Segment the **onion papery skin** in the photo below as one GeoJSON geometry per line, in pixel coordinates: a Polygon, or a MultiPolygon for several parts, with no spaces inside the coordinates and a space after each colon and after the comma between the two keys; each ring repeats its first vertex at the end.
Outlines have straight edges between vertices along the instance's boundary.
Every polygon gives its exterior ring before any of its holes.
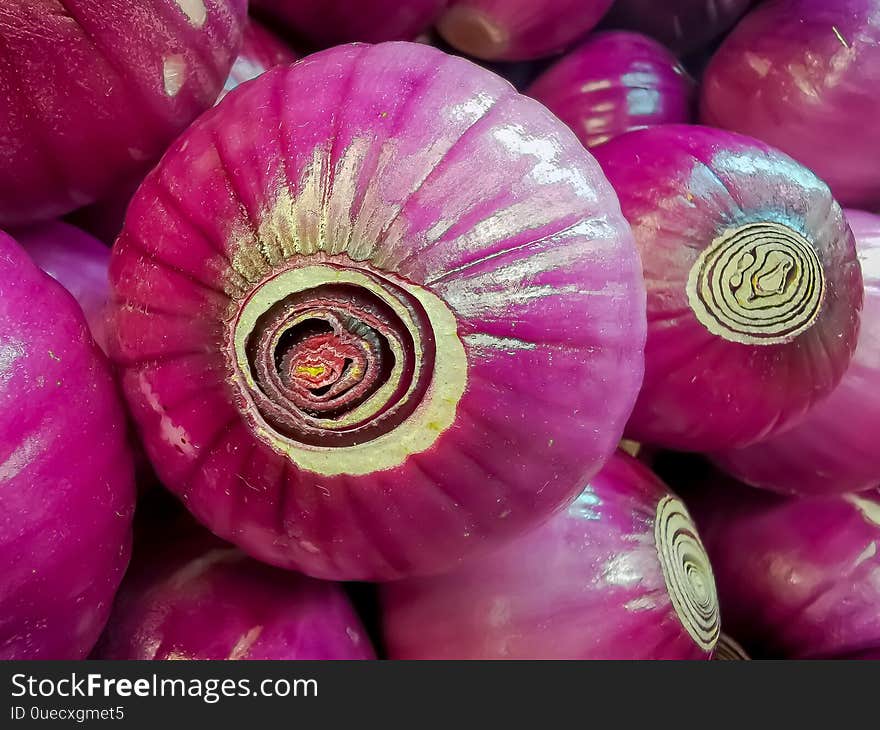
{"type": "Polygon", "coordinates": [[[725,630],[736,636],[752,657],[794,659],[852,657],[880,646],[880,618],[876,609],[880,599],[880,587],[876,578],[880,564],[877,548],[880,540],[880,493],[874,491],[861,494],[802,498],[793,498],[749,488],[719,475],[687,501],[701,533],[714,570],[725,630]]]}
{"type": "Polygon", "coordinates": [[[254,19],[248,19],[244,29],[240,51],[233,64],[218,100],[224,98],[227,93],[245,82],[253,79],[275,66],[292,63],[299,59],[300,55],[279,38],[254,19]]]}
{"type": "Polygon", "coordinates": [[[802,422],[788,431],[744,449],[719,452],[713,455],[714,462],[722,469],[750,485],[789,494],[816,495],[864,491],[880,486],[880,453],[877,448],[877,434],[880,430],[880,216],[848,209],[846,216],[854,233],[864,284],[864,301],[856,350],[843,379],[830,395],[814,407],[802,422]]]}
{"type": "Polygon", "coordinates": [[[638,34],[626,32],[607,32],[594,35],[547,70],[525,92],[540,101],[571,128],[586,147],[594,147],[626,132],[659,124],[686,123],[692,121],[692,105],[695,87],[694,82],[674,56],[656,41],[638,34]]]}
{"type": "Polygon", "coordinates": [[[117,360],[129,402],[158,475],[212,531],[263,561],[328,579],[388,579],[449,568],[465,555],[523,531],[569,500],[615,449],[640,383],[643,369],[644,293],[637,253],[610,184],[571,132],[537,102],[517,94],[508,83],[474,65],[418,43],[341,46],[271,71],[234,91],[183,135],[137,192],[111,261],[117,360]]]}
{"type": "Polygon", "coordinates": [[[381,586],[384,637],[390,659],[708,659],[719,633],[716,593],[710,565],[682,504],[646,467],[622,452],[617,452],[570,507],[559,512],[533,531],[444,575],[393,582],[381,586]]]}
{"type": "Polygon", "coordinates": [[[114,660],[350,660],[375,659],[375,654],[360,621],[341,586],[283,571],[254,561],[234,547],[200,531],[160,545],[155,537],[136,544],[134,559],[116,599],[111,617],[92,658],[114,660]]]}
{"type": "Polygon", "coordinates": [[[15,231],[15,238],[39,267],[62,285],[76,299],[84,314],[93,338],[106,355],[108,349],[107,305],[109,296],[108,271],[111,251],[99,241],[70,224],[56,221],[32,226],[15,231]]]}
{"type": "Polygon", "coordinates": [[[72,296],[36,266],[10,236],[0,232],[0,445],[0,573],[0,659],[31,659],[68,660],[84,658],[95,643],[109,613],[111,601],[128,562],[134,501],[133,466],[127,446],[124,415],[107,363],[90,335],[84,318],[72,296]]]}
{"type": "Polygon", "coordinates": [[[379,43],[389,41],[410,41],[429,29],[447,4],[449,0],[409,0],[403,3],[398,0],[371,0],[368,4],[358,0],[251,0],[251,7],[261,13],[282,23],[306,48],[317,49],[353,42],[379,43]]]}
{"type": "Polygon", "coordinates": [[[115,186],[143,173],[177,135],[216,99],[237,52],[246,8],[245,0],[27,0],[5,4],[0,11],[0,138],[0,227],[19,226],[60,216],[109,194],[115,186]]]}
{"type": "Polygon", "coordinates": [[[685,55],[702,50],[714,40],[733,26],[752,4],[752,0],[662,0],[616,0],[603,25],[614,28],[623,28],[643,33],[657,39],[678,54],[685,55]]]}
{"type": "Polygon", "coordinates": [[[592,150],[618,194],[639,246],[648,292],[648,331],[645,382],[626,431],[629,439],[683,451],[709,451],[746,446],[792,426],[841,380],[855,346],[862,295],[862,283],[853,237],[842,212],[824,183],[789,157],[753,139],[719,130],[683,125],[665,125],[629,133],[592,150]]]}
{"type": "Polygon", "coordinates": [[[437,29],[441,36],[456,49],[474,57],[491,61],[519,61],[536,59],[560,53],[597,25],[614,0],[548,0],[538,3],[533,0],[454,0],[439,19],[437,29]]]}
{"type": "Polygon", "coordinates": [[[880,128],[864,122],[880,115],[880,3],[876,0],[778,0],[761,4],[740,23],[716,53],[705,74],[701,94],[701,119],[707,124],[748,134],[772,144],[799,160],[827,182],[842,205],[873,210],[880,204],[880,181],[876,173],[880,163],[880,128]]]}

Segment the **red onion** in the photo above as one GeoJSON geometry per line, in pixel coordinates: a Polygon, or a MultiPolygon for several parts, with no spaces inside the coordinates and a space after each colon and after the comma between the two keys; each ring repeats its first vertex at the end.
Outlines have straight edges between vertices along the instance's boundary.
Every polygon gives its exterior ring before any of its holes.
{"type": "Polygon", "coordinates": [[[733,26],[752,4],[752,0],[616,0],[604,23],[609,27],[631,29],[656,38],[677,53],[684,55],[701,50],[719,36],[733,26]]]}
{"type": "Polygon", "coordinates": [[[446,5],[449,0],[372,0],[368,3],[358,0],[251,0],[251,6],[280,21],[303,42],[311,47],[320,48],[356,41],[374,43],[397,40],[413,40],[430,27],[446,5]]]}
{"type": "Polygon", "coordinates": [[[125,420],[107,364],[90,336],[84,318],[68,292],[37,268],[10,236],[0,232],[0,516],[0,659],[80,659],[91,650],[108,616],[111,601],[128,562],[134,495],[131,457],[125,442],[125,420]]]}
{"type": "Polygon", "coordinates": [[[593,147],[626,132],[649,126],[690,121],[694,82],[673,55],[653,40],[637,34],[624,32],[608,32],[594,35],[540,76],[525,92],[540,101],[571,127],[585,146],[593,147]]]}
{"type": "Polygon", "coordinates": [[[778,0],[764,3],[745,18],[717,52],[705,74],[702,90],[702,117],[706,123],[746,133],[771,143],[804,163],[827,182],[841,204],[857,207],[880,206],[880,127],[872,122],[880,113],[880,0],[778,0]]]}
{"type": "Polygon", "coordinates": [[[717,603],[711,567],[685,507],[646,467],[619,451],[567,509],[558,513],[540,527],[487,556],[472,560],[448,575],[393,582],[382,587],[384,634],[390,658],[404,659],[708,659],[719,635],[717,603]]]}
{"type": "Polygon", "coordinates": [[[721,632],[712,657],[713,660],[733,660],[738,661],[751,659],[740,644],[726,634],[721,632]]]}
{"type": "Polygon", "coordinates": [[[237,51],[246,0],[31,0],[4,4],[0,12],[0,170],[0,225],[19,225],[55,217],[92,202],[109,193],[113,186],[142,171],[161,154],[168,143],[216,98],[237,51]]]}
{"type": "Polygon", "coordinates": [[[36,264],[72,294],[83,311],[92,336],[103,351],[107,354],[109,334],[107,330],[106,314],[109,291],[108,270],[111,250],[100,242],[73,226],[62,222],[50,222],[29,227],[16,232],[16,240],[25,249],[36,264]]]}
{"type": "Polygon", "coordinates": [[[846,215],[854,233],[864,281],[864,301],[857,347],[851,363],[838,387],[809,413],[804,421],[784,433],[744,449],[727,451],[714,455],[714,461],[728,472],[751,485],[794,494],[816,494],[858,492],[880,486],[880,453],[877,448],[877,434],[880,430],[880,217],[857,211],[847,211],[846,215]]]}
{"type": "Polygon", "coordinates": [[[258,660],[327,660],[376,658],[362,625],[340,585],[323,582],[257,563],[235,548],[201,532],[170,540],[157,538],[138,544],[132,563],[116,599],[108,626],[92,658],[118,660],[206,660],[229,659],[258,660]]]}
{"type": "Polygon", "coordinates": [[[880,538],[880,492],[799,499],[786,498],[716,479],[711,489],[704,488],[690,503],[715,572],[725,629],[737,637],[753,656],[783,658],[826,658],[849,657],[880,648],[880,582],[876,581],[880,565],[877,549],[880,538]]]}
{"type": "Polygon", "coordinates": [[[566,127],[536,102],[476,65],[417,43],[341,46],[274,70],[239,88],[187,130],[139,188],[110,263],[117,333],[116,353],[127,397],[158,475],[212,531],[265,562],[335,579],[385,579],[446,569],[463,556],[523,531],[568,501],[614,450],[641,380],[645,294],[631,234],[600,168],[566,127]]]}
{"type": "Polygon", "coordinates": [[[234,62],[219,98],[222,99],[227,93],[243,83],[257,77],[272,67],[295,62],[300,56],[284,42],[253,19],[249,19],[244,29],[240,51],[234,62]]]}
{"type": "Polygon", "coordinates": [[[439,19],[437,29],[442,37],[455,48],[469,55],[486,60],[526,60],[548,56],[561,52],[596,25],[611,5],[614,0],[544,0],[540,3],[533,0],[453,0],[452,4],[439,19]]]}
{"type": "Polygon", "coordinates": [[[617,192],[640,249],[648,291],[648,331],[645,382],[627,429],[628,438],[674,449],[703,451],[745,446],[792,425],[840,381],[855,345],[863,288],[853,238],[842,212],[824,183],[784,154],[747,137],[701,127],[669,125],[629,133],[593,150],[617,192]]]}

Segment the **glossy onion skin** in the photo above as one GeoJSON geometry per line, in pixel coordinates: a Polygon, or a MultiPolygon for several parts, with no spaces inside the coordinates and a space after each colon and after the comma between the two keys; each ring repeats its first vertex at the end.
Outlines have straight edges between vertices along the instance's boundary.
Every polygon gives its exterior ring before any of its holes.
{"type": "Polygon", "coordinates": [[[233,64],[219,98],[222,99],[227,93],[243,83],[257,77],[266,71],[276,66],[291,63],[299,59],[301,56],[275,35],[253,19],[248,19],[244,29],[240,51],[233,64]]]}
{"type": "Polygon", "coordinates": [[[236,90],[183,134],[134,198],[110,266],[118,350],[124,388],[148,452],[163,481],[209,529],[263,561],[332,579],[386,579],[447,569],[465,555],[522,531],[574,496],[614,450],[635,398],[643,369],[644,293],[637,253],[612,189],[573,134],[537,103],[473,64],[417,43],[341,46],[274,70],[236,90]],[[231,332],[259,292],[276,285],[272,271],[296,277],[320,264],[337,267],[346,276],[374,275],[400,286],[429,299],[434,312],[448,311],[451,325],[410,327],[409,334],[434,337],[437,350],[429,387],[411,416],[387,434],[339,449],[326,440],[308,448],[269,426],[243,386],[242,364],[231,356],[231,332]]]}
{"type": "Polygon", "coordinates": [[[540,101],[571,128],[586,147],[594,147],[626,132],[658,124],[685,123],[692,121],[694,82],[674,56],[657,42],[638,34],[618,31],[595,34],[547,70],[525,92],[540,101]]]}
{"type": "Polygon", "coordinates": [[[714,569],[725,629],[737,638],[754,658],[852,658],[880,647],[880,616],[876,610],[880,599],[880,587],[876,578],[880,565],[877,547],[880,536],[880,496],[877,492],[796,499],[749,488],[720,477],[687,502],[698,525],[714,569]]]}
{"type": "Polygon", "coordinates": [[[436,29],[446,41],[463,53],[485,60],[496,61],[521,61],[545,57],[561,52],[597,25],[614,0],[544,0],[540,3],[533,0],[453,0],[450,6],[440,18],[436,29]]]}
{"type": "Polygon", "coordinates": [[[637,241],[648,286],[648,332],[644,386],[627,428],[628,439],[685,451],[707,451],[746,446],[790,426],[803,417],[811,405],[832,390],[842,378],[855,345],[863,289],[853,239],[842,212],[825,185],[811,173],[780,152],[744,136],[697,126],[671,125],[632,132],[593,150],[617,193],[637,241]],[[824,270],[825,296],[813,325],[789,341],[773,344],[742,343],[711,333],[696,315],[687,291],[689,275],[704,251],[725,231],[758,221],[782,223],[807,239],[824,270]]]}
{"type": "Polygon", "coordinates": [[[624,28],[640,32],[655,38],[678,54],[684,55],[702,50],[716,38],[732,27],[751,5],[754,0],[657,0],[616,0],[607,17],[605,25],[616,28],[624,28]]]}
{"type": "Polygon", "coordinates": [[[257,563],[229,544],[198,532],[169,544],[137,545],[134,558],[114,604],[113,613],[92,658],[115,660],[355,660],[376,658],[358,617],[340,585],[316,580],[257,563]]]}
{"type": "Polygon", "coordinates": [[[880,164],[880,130],[876,124],[865,122],[876,118],[880,110],[880,4],[877,0],[777,0],[761,4],[739,24],[715,55],[704,76],[701,97],[701,118],[706,124],[726,128],[754,136],[778,147],[809,167],[828,183],[841,205],[871,209],[880,205],[880,178],[875,174],[880,164]]]}
{"type": "Polygon", "coordinates": [[[134,497],[132,462],[125,440],[125,421],[108,365],[90,336],[84,318],[72,297],[57,283],[37,268],[10,236],[0,233],[0,446],[0,574],[0,659],[82,659],[90,651],[105,623],[113,596],[128,562],[134,497]]]}
{"type": "Polygon", "coordinates": [[[56,217],[97,200],[153,162],[176,135],[215,100],[237,52],[246,5],[245,0],[23,0],[0,7],[0,138],[0,226],[20,225],[56,217]]]}
{"type": "Polygon", "coordinates": [[[324,48],[340,44],[355,42],[377,43],[396,40],[411,41],[430,28],[449,0],[375,0],[365,3],[361,0],[251,0],[251,7],[280,22],[303,43],[312,48],[324,48]]]}
{"type": "MultiPolygon", "coordinates": [[[[384,637],[390,659],[709,659],[711,649],[698,646],[684,627],[671,600],[656,547],[654,525],[658,503],[671,493],[648,469],[624,453],[617,452],[574,503],[531,532],[486,556],[469,561],[451,574],[393,582],[381,586],[384,637]]],[[[719,628],[715,622],[713,644],[719,628]]]]}
{"type": "Polygon", "coordinates": [[[880,486],[880,453],[877,448],[877,434],[880,430],[880,293],[880,216],[858,211],[846,211],[846,216],[854,233],[864,282],[864,301],[856,351],[842,380],[830,395],[813,408],[802,422],[784,433],[744,449],[725,451],[712,456],[716,464],[740,480],[755,486],[790,494],[817,495],[864,491],[880,486]]]}
{"type": "Polygon", "coordinates": [[[107,354],[109,336],[106,319],[109,294],[108,270],[110,259],[110,249],[99,241],[70,224],[57,221],[29,227],[16,231],[15,238],[39,267],[62,285],[77,301],[84,314],[92,336],[103,351],[107,354]]]}

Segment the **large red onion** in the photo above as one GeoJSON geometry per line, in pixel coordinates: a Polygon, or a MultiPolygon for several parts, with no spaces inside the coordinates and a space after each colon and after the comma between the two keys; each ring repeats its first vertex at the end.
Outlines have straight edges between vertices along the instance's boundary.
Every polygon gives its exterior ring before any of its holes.
{"type": "Polygon", "coordinates": [[[361,0],[251,0],[251,6],[282,23],[302,42],[311,48],[325,48],[334,45],[356,41],[375,43],[398,40],[413,40],[430,27],[450,0],[371,0],[365,3],[361,0]]]}
{"type": "Polygon", "coordinates": [[[384,579],[445,569],[465,555],[520,533],[572,498],[616,447],[641,379],[645,296],[637,254],[612,189],[575,136],[543,107],[476,65],[417,43],[340,46],[274,70],[236,90],[183,134],[135,195],[111,263],[119,362],[128,399],[158,474],[204,524],[261,560],[327,578],[384,579]]]}
{"type": "Polygon", "coordinates": [[[632,132],[593,150],[619,195],[623,211],[632,226],[641,255],[648,289],[648,328],[645,381],[627,431],[629,438],[674,449],[703,451],[745,446],[794,424],[841,380],[855,346],[862,284],[852,233],[826,185],[786,155],[747,137],[701,127],[670,125],[632,132]]]}
{"type": "Polygon", "coordinates": [[[70,294],[35,266],[10,236],[0,233],[0,517],[0,659],[80,659],[91,650],[109,614],[110,603],[128,562],[134,496],[132,463],[125,439],[125,421],[107,363],[90,336],[83,316],[70,294]]]}
{"type": "Polygon", "coordinates": [[[97,200],[153,162],[176,135],[216,99],[237,51],[246,4],[245,0],[19,0],[0,7],[0,159],[0,225],[17,225],[52,218],[97,200]]]}
{"type": "Polygon", "coordinates": [[[631,29],[654,37],[676,52],[683,55],[701,50],[734,25],[750,6],[753,0],[616,0],[605,21],[608,27],[631,29]]]}
{"type": "Polygon", "coordinates": [[[612,0],[487,0],[453,0],[452,4],[439,19],[437,29],[441,36],[455,48],[469,55],[486,60],[504,60],[509,61],[526,60],[548,56],[561,52],[595,26],[610,7],[612,0]]]}
{"type": "Polygon", "coordinates": [[[843,495],[797,499],[783,497],[716,479],[688,500],[714,568],[725,629],[737,637],[753,657],[820,658],[853,657],[880,649],[880,582],[876,579],[880,571],[880,493],[875,491],[859,495],[843,495]]]}
{"type": "Polygon", "coordinates": [[[626,32],[607,32],[594,35],[546,71],[525,92],[542,102],[574,131],[585,146],[593,147],[628,131],[658,124],[691,122],[694,82],[674,56],[658,43],[644,36],[626,32]]]}
{"type": "Polygon", "coordinates": [[[801,161],[827,182],[841,204],[857,207],[880,206],[880,127],[873,122],[880,114],[880,0],[775,0],[762,4],[742,21],[717,52],[705,74],[702,89],[702,119],[708,124],[747,133],[774,145],[801,161]]]}
{"type": "Polygon", "coordinates": [[[877,435],[880,431],[880,217],[859,211],[847,211],[846,215],[854,233],[864,282],[864,301],[857,347],[851,363],[838,387],[809,413],[804,421],[784,433],[744,449],[727,451],[714,455],[714,461],[728,472],[751,485],[794,494],[824,494],[862,491],[880,486],[880,451],[877,446],[877,435]]]}
{"type": "Polygon", "coordinates": [[[243,31],[241,48],[234,62],[220,95],[220,100],[229,92],[243,83],[257,77],[275,66],[292,63],[301,56],[283,41],[253,19],[249,19],[243,31]]]}
{"type": "Polygon", "coordinates": [[[471,560],[450,574],[388,583],[382,589],[384,635],[390,658],[402,659],[708,659],[719,634],[717,602],[711,567],[685,507],[645,466],[619,451],[573,503],[536,529],[487,556],[471,560]]]}
{"type": "Polygon", "coordinates": [[[116,599],[110,620],[92,658],[119,660],[331,660],[376,658],[369,640],[341,586],[282,571],[253,561],[234,547],[202,533],[176,535],[172,542],[157,536],[137,545],[134,559],[116,599]]]}
{"type": "Polygon", "coordinates": [[[107,354],[109,336],[106,319],[109,290],[108,270],[111,250],[97,240],[73,226],[62,222],[48,222],[16,231],[16,240],[25,249],[36,264],[72,294],[83,311],[92,336],[103,351],[107,354]]]}

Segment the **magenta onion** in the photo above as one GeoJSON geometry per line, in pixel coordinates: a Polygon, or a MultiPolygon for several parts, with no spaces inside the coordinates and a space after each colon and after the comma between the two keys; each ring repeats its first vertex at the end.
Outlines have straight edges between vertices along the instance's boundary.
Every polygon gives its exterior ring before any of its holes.
{"type": "Polygon", "coordinates": [[[244,28],[240,51],[233,64],[220,96],[220,100],[230,91],[245,82],[257,77],[269,69],[279,65],[291,63],[297,60],[300,56],[280,39],[253,19],[249,19],[244,28]]]}
{"type": "Polygon", "coordinates": [[[402,659],[708,659],[720,632],[717,603],[711,567],[684,505],[646,467],[619,451],[567,509],[558,513],[540,527],[484,557],[470,560],[450,574],[389,583],[381,588],[384,634],[390,658],[402,659]]]}
{"type": "Polygon", "coordinates": [[[437,30],[447,42],[460,51],[480,59],[513,61],[534,59],[561,52],[596,25],[611,5],[614,0],[514,0],[455,0],[438,21],[437,30]]]}
{"type": "Polygon", "coordinates": [[[104,352],[108,352],[108,337],[106,317],[109,291],[108,270],[111,250],[95,239],[73,226],[62,222],[49,222],[16,231],[16,240],[25,249],[36,264],[72,294],[83,311],[92,336],[104,352]]]}
{"type": "Polygon", "coordinates": [[[356,41],[375,43],[398,40],[413,40],[429,28],[447,4],[448,0],[372,0],[366,3],[361,0],[251,0],[251,6],[284,24],[302,42],[311,48],[325,48],[334,45],[356,41]]]}
{"type": "Polygon", "coordinates": [[[876,581],[880,565],[877,549],[880,538],[880,493],[875,491],[859,495],[841,495],[795,499],[745,487],[718,477],[689,501],[714,568],[725,629],[737,637],[752,656],[782,658],[826,658],[849,657],[880,648],[880,582],[876,581]]]}
{"type": "Polygon", "coordinates": [[[702,118],[708,124],[746,133],[775,145],[815,171],[827,183],[842,204],[857,207],[880,206],[880,127],[872,122],[880,115],[880,0],[777,0],[764,3],[750,13],[726,40],[706,71],[702,91],[702,118]]]}
{"type": "Polygon", "coordinates": [[[701,50],[734,25],[752,4],[752,0],[616,0],[604,23],[610,27],[631,29],[654,37],[676,52],[683,55],[701,50]]]}
{"type": "Polygon", "coordinates": [[[745,446],[793,424],[840,381],[855,345],[863,288],[852,233],[826,185],[787,156],[751,138],[702,127],[666,125],[628,133],[593,150],[620,197],[621,206],[635,233],[648,286],[648,332],[644,386],[627,429],[628,438],[670,448],[703,451],[745,446]]]}
{"type": "Polygon", "coordinates": [[[92,658],[120,660],[213,660],[221,659],[264,660],[330,660],[375,658],[369,639],[340,585],[316,580],[257,563],[232,546],[202,532],[174,536],[173,541],[158,533],[136,546],[134,558],[114,604],[112,615],[92,658]]]}
{"type": "Polygon", "coordinates": [[[683,123],[691,121],[694,82],[673,55],[653,40],[637,34],[624,32],[608,32],[594,35],[542,74],[525,92],[545,104],[554,114],[571,127],[585,146],[593,147],[628,131],[658,124],[683,123]]]}
{"type": "Polygon", "coordinates": [[[330,579],[383,579],[447,569],[464,555],[519,533],[570,499],[614,450],[635,398],[643,370],[644,293],[637,253],[611,187],[575,136],[537,102],[517,94],[507,82],[467,61],[416,43],[341,46],[269,72],[236,90],[187,130],[148,177],[133,200],[111,262],[119,363],[128,399],[157,473],[205,525],[261,560],[330,579]]]}
{"type": "Polygon", "coordinates": [[[173,138],[216,99],[237,50],[246,3],[242,0],[34,0],[4,4],[0,11],[0,159],[0,225],[19,225],[55,217],[97,200],[153,162],[173,138]]]}
{"type": "Polygon", "coordinates": [[[880,487],[880,452],[877,447],[877,435],[880,430],[880,217],[859,211],[847,211],[846,215],[854,234],[864,282],[864,302],[856,351],[843,379],[831,394],[810,411],[805,420],[786,432],[744,449],[725,451],[714,455],[713,460],[727,472],[752,485],[792,494],[821,494],[855,492],[880,487]]]}
{"type": "Polygon", "coordinates": [[[0,233],[0,454],[0,608],[0,659],[80,659],[91,650],[109,614],[111,600],[128,562],[134,495],[131,457],[125,442],[125,420],[107,364],[90,336],[83,316],[70,294],[35,266],[10,236],[0,233]]]}

